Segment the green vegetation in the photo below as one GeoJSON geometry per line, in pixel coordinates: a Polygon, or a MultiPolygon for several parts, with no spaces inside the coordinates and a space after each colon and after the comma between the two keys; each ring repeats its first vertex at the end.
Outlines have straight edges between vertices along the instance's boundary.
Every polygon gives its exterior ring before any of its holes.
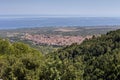
{"type": "Polygon", "coordinates": [[[51,53],[47,54],[42,54],[38,51],[32,48],[25,44],[19,42],[11,43],[8,40],[0,39],[0,78],[4,80],[120,80],[120,30],[115,30],[117,31],[111,31],[106,34],[107,35],[102,35],[99,37],[92,36],[94,37],[93,38],[89,40],[86,39],[83,43],[79,45],[75,44],[70,45],[51,53]]]}

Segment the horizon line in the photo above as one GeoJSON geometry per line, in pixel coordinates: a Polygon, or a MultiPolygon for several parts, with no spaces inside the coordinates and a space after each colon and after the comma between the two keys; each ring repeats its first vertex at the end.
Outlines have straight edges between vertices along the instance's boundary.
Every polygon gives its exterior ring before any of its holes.
{"type": "Polygon", "coordinates": [[[114,18],[119,18],[120,16],[88,16],[74,15],[41,15],[31,14],[27,15],[29,14],[23,14],[22,15],[20,14],[21,15],[17,14],[13,15],[15,14],[10,15],[6,15],[0,14],[0,17],[31,17],[29,16],[34,17],[84,17],[82,18],[87,17],[85,18],[94,17],[92,18],[96,17],[107,18],[111,18],[116,17],[114,18]]]}

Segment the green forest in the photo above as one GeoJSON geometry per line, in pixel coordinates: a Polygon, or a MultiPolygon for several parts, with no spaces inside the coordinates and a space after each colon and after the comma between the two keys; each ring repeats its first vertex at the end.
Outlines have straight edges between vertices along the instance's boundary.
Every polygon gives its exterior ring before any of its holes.
{"type": "Polygon", "coordinates": [[[19,42],[10,42],[9,40],[5,39],[0,39],[0,79],[7,80],[120,80],[120,30],[115,30],[117,31],[111,31],[98,37],[94,36],[93,35],[92,39],[87,39],[81,44],[80,45],[75,43],[71,45],[57,50],[58,51],[47,53],[49,54],[44,54],[36,49],[33,48],[26,44],[19,42]]]}

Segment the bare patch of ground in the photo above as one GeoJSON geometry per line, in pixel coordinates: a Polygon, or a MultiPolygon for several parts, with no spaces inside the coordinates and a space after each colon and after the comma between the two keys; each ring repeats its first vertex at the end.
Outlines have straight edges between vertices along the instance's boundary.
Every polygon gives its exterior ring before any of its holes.
{"type": "Polygon", "coordinates": [[[57,28],[59,29],[55,29],[54,31],[58,31],[65,32],[69,32],[80,31],[75,28],[57,28]]]}

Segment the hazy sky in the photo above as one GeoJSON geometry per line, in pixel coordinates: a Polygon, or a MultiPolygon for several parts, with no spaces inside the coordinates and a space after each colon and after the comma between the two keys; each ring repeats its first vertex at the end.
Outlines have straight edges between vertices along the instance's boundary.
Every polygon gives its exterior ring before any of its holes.
{"type": "Polygon", "coordinates": [[[77,16],[97,16],[108,17],[112,17],[119,16],[120,18],[120,0],[0,0],[0,15],[55,15],[70,16],[68,15],[77,16]]]}

